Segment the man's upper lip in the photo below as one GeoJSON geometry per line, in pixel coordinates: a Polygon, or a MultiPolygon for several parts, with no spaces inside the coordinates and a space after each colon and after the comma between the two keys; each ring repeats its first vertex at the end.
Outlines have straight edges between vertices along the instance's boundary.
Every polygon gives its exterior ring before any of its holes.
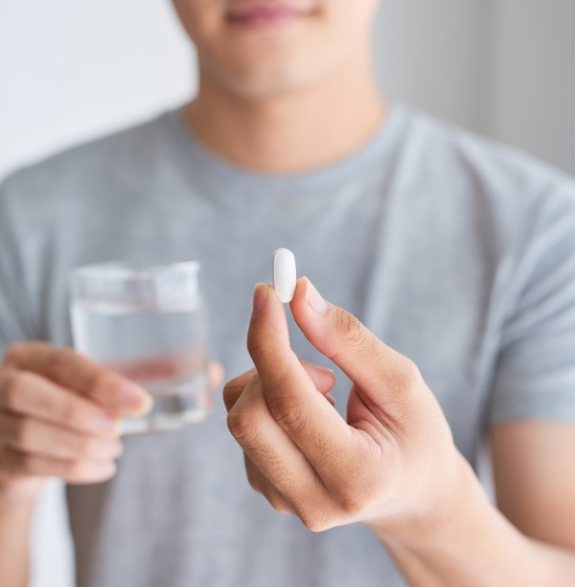
{"type": "Polygon", "coordinates": [[[268,13],[277,12],[297,14],[304,14],[310,11],[312,7],[306,7],[294,3],[270,0],[241,0],[234,4],[228,9],[227,14],[228,18],[238,18],[247,17],[259,13],[268,13]]]}

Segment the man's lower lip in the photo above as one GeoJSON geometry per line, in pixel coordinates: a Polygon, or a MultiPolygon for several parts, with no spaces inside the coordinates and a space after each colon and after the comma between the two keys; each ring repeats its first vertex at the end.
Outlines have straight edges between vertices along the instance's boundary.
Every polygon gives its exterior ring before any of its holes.
{"type": "Polygon", "coordinates": [[[302,15],[294,11],[282,10],[270,11],[255,12],[239,16],[230,17],[228,20],[232,25],[251,27],[261,27],[277,25],[287,23],[302,17],[302,15]]]}

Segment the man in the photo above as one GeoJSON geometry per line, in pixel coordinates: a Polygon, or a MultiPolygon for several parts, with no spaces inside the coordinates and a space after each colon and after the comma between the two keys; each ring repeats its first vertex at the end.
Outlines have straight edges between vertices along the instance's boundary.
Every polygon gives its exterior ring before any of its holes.
{"type": "Polygon", "coordinates": [[[135,586],[440,585],[569,585],[575,575],[575,289],[575,190],[572,181],[540,164],[383,101],[375,89],[368,35],[377,0],[309,0],[261,1],[175,0],[175,7],[199,54],[199,95],[189,104],[147,123],[63,153],[9,178],[2,187],[0,215],[0,334],[5,356],[0,385],[1,418],[0,569],[2,586],[24,585],[29,518],[44,478],[55,474],[69,482],[67,493],[79,586],[135,586]],[[147,260],[156,257],[202,260],[204,293],[210,305],[212,353],[235,378],[224,388],[229,417],[219,401],[209,422],[180,433],[126,438],[117,473],[113,462],[120,450],[111,414],[131,414],[147,409],[145,392],[71,352],[64,279],[72,266],[118,258],[147,260]],[[284,310],[269,286],[256,287],[248,341],[255,372],[245,347],[249,292],[256,281],[268,281],[270,253],[279,245],[293,249],[308,280],[300,279],[292,306],[291,350],[284,310]],[[478,441],[489,432],[500,514],[486,499],[467,462],[474,464],[478,441]],[[346,420],[322,396],[332,394],[342,415],[349,390],[343,376],[315,364],[329,365],[328,356],[353,380],[346,420]],[[249,482],[279,510],[295,515],[280,516],[246,483],[242,453],[226,429],[226,422],[243,449],[249,482]]]}

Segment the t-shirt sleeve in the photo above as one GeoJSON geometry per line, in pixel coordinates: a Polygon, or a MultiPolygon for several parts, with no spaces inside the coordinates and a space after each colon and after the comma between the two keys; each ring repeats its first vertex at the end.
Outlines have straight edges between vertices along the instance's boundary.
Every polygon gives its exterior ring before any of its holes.
{"type": "Polygon", "coordinates": [[[15,193],[10,193],[6,182],[0,185],[0,360],[4,355],[6,348],[15,342],[37,338],[36,331],[29,301],[29,293],[25,285],[25,270],[21,247],[18,245],[19,237],[24,236],[18,234],[17,224],[10,198],[15,197],[15,193]]]}
{"type": "Polygon", "coordinates": [[[513,280],[514,299],[504,323],[499,355],[494,376],[488,419],[492,422],[515,420],[548,420],[575,424],[575,185],[567,182],[548,194],[536,221],[532,236],[524,246],[513,280]]]}

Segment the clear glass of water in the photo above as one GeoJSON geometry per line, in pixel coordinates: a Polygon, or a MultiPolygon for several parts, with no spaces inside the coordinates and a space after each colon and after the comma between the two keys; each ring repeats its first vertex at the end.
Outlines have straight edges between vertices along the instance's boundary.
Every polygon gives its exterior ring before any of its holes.
{"type": "Polygon", "coordinates": [[[208,414],[211,402],[208,373],[208,340],[206,311],[200,293],[198,275],[201,265],[195,261],[167,265],[155,266],[142,266],[117,262],[80,267],[74,270],[70,277],[72,330],[75,349],[95,361],[137,382],[150,392],[154,399],[154,407],[150,413],[142,417],[124,419],[123,433],[137,433],[174,430],[203,421],[208,414]]]}

